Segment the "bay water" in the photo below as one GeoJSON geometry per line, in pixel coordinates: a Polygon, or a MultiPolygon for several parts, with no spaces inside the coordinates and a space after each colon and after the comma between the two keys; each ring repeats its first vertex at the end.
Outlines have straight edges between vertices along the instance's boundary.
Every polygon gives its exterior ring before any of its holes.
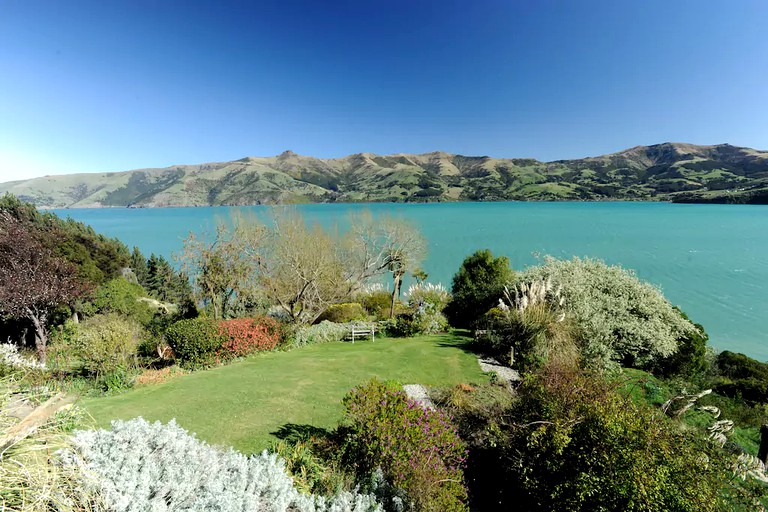
{"type": "MultiPolygon", "coordinates": [[[[565,259],[574,256],[599,258],[635,270],[639,277],[660,287],[667,297],[707,330],[716,349],[740,351],[765,362],[768,357],[768,206],[708,205],[626,202],[581,203],[577,202],[503,202],[499,203],[375,204],[316,204],[296,206],[308,222],[316,222],[326,227],[337,225],[341,231],[349,227],[350,214],[366,210],[376,216],[384,214],[409,220],[419,226],[429,243],[429,253],[423,265],[430,282],[440,282],[450,289],[450,280],[465,257],[478,249],[489,248],[497,255],[507,255],[516,270],[537,264],[545,254],[565,259]]],[[[130,247],[137,246],[147,255],[154,253],[170,257],[182,249],[182,240],[191,232],[211,231],[218,221],[230,219],[234,210],[248,210],[263,218],[269,217],[269,206],[136,209],[123,208],[55,210],[57,214],[90,224],[98,232],[120,239],[130,247]]]]}

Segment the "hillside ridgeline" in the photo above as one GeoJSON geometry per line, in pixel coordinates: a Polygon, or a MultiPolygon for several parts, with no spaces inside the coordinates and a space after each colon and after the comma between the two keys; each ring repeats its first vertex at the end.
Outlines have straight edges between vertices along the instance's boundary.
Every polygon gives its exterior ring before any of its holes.
{"type": "Polygon", "coordinates": [[[542,162],[534,159],[475,157],[437,152],[418,155],[400,154],[385,156],[363,153],[335,159],[317,159],[287,151],[275,157],[249,157],[234,161],[117,172],[50,176],[0,184],[0,193],[11,192],[21,199],[45,208],[209,206],[227,205],[288,204],[314,202],[406,202],[536,200],[636,200],[711,203],[768,204],[768,152],[728,145],[701,146],[678,143],[666,143],[650,146],[640,146],[609,155],[573,160],[542,162]]]}

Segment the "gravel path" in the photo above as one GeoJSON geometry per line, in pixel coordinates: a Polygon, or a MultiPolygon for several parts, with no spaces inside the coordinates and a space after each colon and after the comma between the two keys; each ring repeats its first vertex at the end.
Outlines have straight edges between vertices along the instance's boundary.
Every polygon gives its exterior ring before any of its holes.
{"type": "Polygon", "coordinates": [[[420,404],[423,408],[433,410],[435,409],[435,405],[429,397],[426,388],[419,384],[408,384],[403,386],[403,388],[408,397],[420,404]]]}

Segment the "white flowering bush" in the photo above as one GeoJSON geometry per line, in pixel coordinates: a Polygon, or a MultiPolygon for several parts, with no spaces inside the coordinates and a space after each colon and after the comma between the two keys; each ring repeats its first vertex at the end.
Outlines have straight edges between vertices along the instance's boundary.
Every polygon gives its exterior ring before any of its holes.
{"type": "Polygon", "coordinates": [[[332,342],[337,341],[342,341],[350,331],[350,324],[344,323],[336,323],[328,321],[323,321],[318,324],[307,326],[303,326],[297,329],[293,342],[293,347],[298,347],[311,344],[332,342]]]}
{"type": "Polygon", "coordinates": [[[446,306],[451,299],[451,295],[447,289],[441,284],[423,283],[413,283],[408,289],[405,294],[405,298],[409,305],[413,307],[428,305],[435,310],[441,312],[446,306]]]}
{"type": "Polygon", "coordinates": [[[530,268],[519,276],[521,281],[551,280],[554,286],[561,286],[566,312],[575,320],[584,341],[584,354],[587,361],[599,366],[605,366],[619,362],[628,366],[646,367],[657,358],[672,355],[678,349],[678,340],[691,334],[696,328],[676,310],[655,286],[639,280],[633,272],[617,266],[609,266],[600,260],[574,258],[570,260],[560,260],[548,257],[543,265],[530,268]]]}
{"type": "Polygon", "coordinates": [[[198,440],[172,421],[167,424],[149,423],[140,417],[129,421],[114,421],[111,430],[78,431],[73,438],[74,449],[60,453],[63,465],[80,467],[87,476],[86,487],[98,490],[110,509],[117,512],[166,512],[174,511],[197,512],[243,512],[247,511],[282,512],[356,512],[382,511],[373,496],[343,491],[330,498],[299,493],[285,469],[284,461],[275,454],[264,453],[247,457],[230,449],[225,451],[198,440]]]}
{"type": "Polygon", "coordinates": [[[11,343],[2,343],[0,346],[0,373],[2,373],[4,367],[11,370],[45,370],[46,366],[42,363],[25,357],[20,354],[16,345],[11,343]]]}
{"type": "Polygon", "coordinates": [[[418,333],[426,335],[446,332],[450,326],[447,319],[443,314],[443,313],[427,305],[423,305],[418,307],[413,315],[413,320],[416,326],[418,333]]]}

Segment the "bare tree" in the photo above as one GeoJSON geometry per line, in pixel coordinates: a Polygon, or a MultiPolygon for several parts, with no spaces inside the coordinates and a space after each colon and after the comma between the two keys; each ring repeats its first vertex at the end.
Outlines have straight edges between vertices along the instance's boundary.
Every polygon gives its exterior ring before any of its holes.
{"type": "Polygon", "coordinates": [[[283,211],[275,214],[272,228],[267,237],[261,240],[261,250],[252,252],[258,255],[258,272],[257,282],[260,292],[297,322],[313,322],[332,304],[343,301],[355,290],[357,284],[345,261],[345,243],[340,237],[325,231],[318,225],[308,227],[300,213],[293,211],[283,211]]]}
{"type": "Polygon", "coordinates": [[[352,236],[351,241],[354,248],[352,253],[359,263],[355,267],[361,270],[360,279],[362,281],[386,272],[391,272],[394,282],[390,310],[390,317],[394,317],[394,308],[399,295],[403,278],[407,272],[415,272],[419,270],[419,266],[426,254],[427,247],[426,242],[417,227],[404,220],[384,216],[376,220],[369,214],[364,214],[353,220],[352,236]]]}
{"type": "Polygon", "coordinates": [[[45,362],[49,331],[48,323],[51,313],[58,307],[65,304],[70,305],[87,290],[87,285],[76,278],[76,268],[71,264],[57,257],[20,222],[8,214],[0,214],[0,314],[29,321],[34,329],[36,351],[41,362],[45,362]]]}
{"type": "Polygon", "coordinates": [[[239,296],[261,296],[280,308],[295,322],[314,322],[330,305],[345,301],[367,281],[386,272],[392,272],[396,284],[393,296],[393,304],[398,294],[403,275],[416,267],[423,256],[425,244],[418,230],[406,222],[389,218],[375,219],[368,213],[352,218],[352,229],[340,236],[335,230],[327,231],[318,226],[308,226],[300,213],[294,210],[275,209],[270,225],[266,226],[253,217],[240,217],[233,220],[231,230],[221,223],[212,242],[192,235],[186,241],[182,259],[185,269],[192,278],[199,297],[210,303],[215,317],[224,316],[232,300],[239,296]]]}

